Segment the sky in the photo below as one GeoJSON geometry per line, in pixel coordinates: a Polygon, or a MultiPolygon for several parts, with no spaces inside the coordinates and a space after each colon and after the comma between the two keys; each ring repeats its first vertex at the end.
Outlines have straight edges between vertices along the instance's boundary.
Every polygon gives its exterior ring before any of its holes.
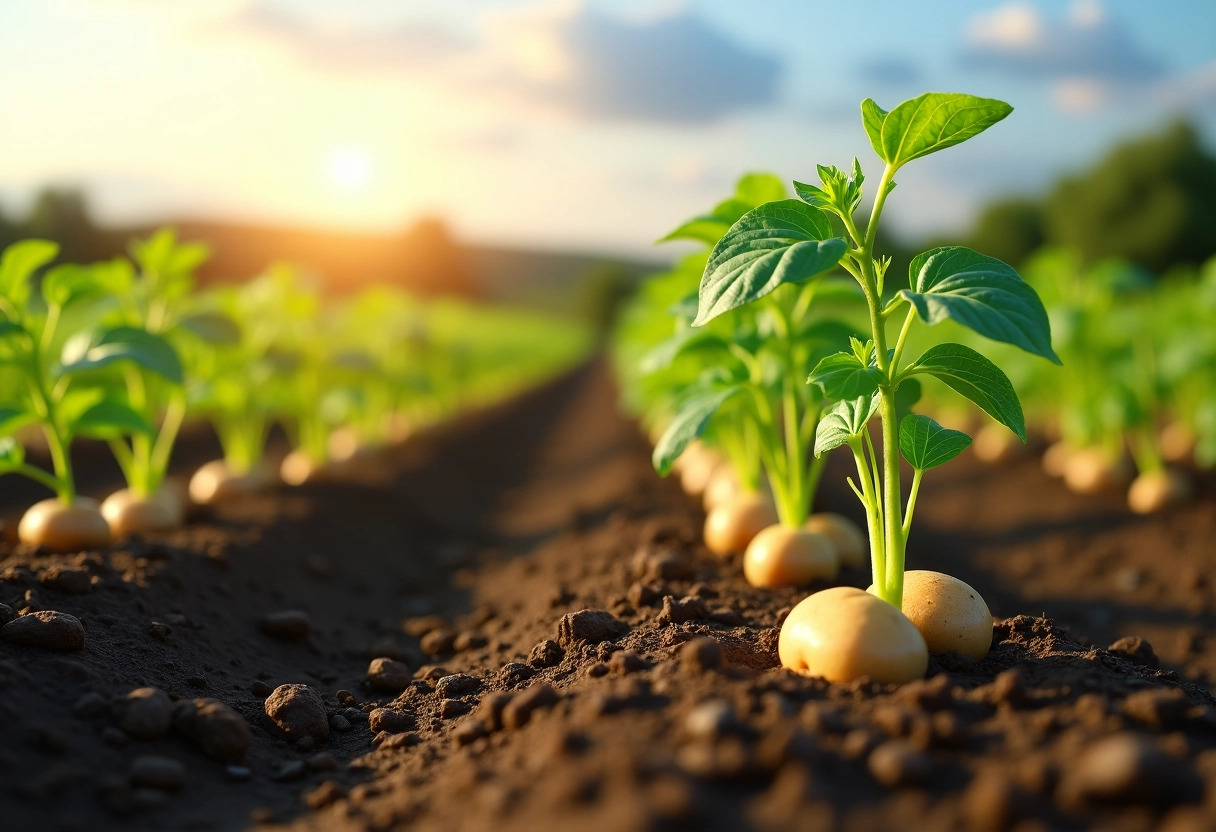
{"type": "Polygon", "coordinates": [[[1216,145],[1216,4],[1209,0],[917,0],[749,0],[5,0],[0,4],[0,212],[20,214],[38,187],[49,183],[84,187],[99,221],[110,224],[166,218],[214,218],[393,232],[424,215],[444,218],[460,238],[520,246],[655,254],[651,241],[728,194],[739,173],[770,169],[788,180],[813,178],[816,163],[879,167],[860,125],[858,102],[871,96],[885,108],[930,89],[1000,97],[1016,108],[1010,118],[963,146],[907,166],[886,211],[895,231],[905,236],[963,230],[986,200],[1011,192],[1038,193],[1064,172],[1085,168],[1121,137],[1150,131],[1177,115],[1189,118],[1216,145]]]}

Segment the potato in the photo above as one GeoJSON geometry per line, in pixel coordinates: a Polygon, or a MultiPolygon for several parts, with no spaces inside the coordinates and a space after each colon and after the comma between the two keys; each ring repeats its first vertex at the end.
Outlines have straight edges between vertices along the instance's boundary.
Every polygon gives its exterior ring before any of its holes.
{"type": "Polygon", "coordinates": [[[271,478],[264,466],[259,465],[245,473],[234,473],[225,460],[215,460],[205,464],[196,471],[189,483],[189,496],[193,502],[203,505],[226,500],[263,490],[270,484],[271,478]]]}
{"type": "Polygon", "coordinates": [[[1118,490],[1126,486],[1130,479],[1130,473],[1125,462],[1120,459],[1113,459],[1099,448],[1085,448],[1071,452],[1065,464],[1064,479],[1068,489],[1080,494],[1096,494],[1118,490]]]}
{"type": "Polygon", "coordinates": [[[721,556],[744,551],[755,536],[763,529],[777,523],[778,517],[771,499],[762,494],[742,494],[732,501],[711,510],[706,517],[703,533],[704,541],[712,553],[721,556]]]}
{"type": "Polygon", "coordinates": [[[986,424],[976,434],[971,447],[977,458],[986,463],[993,464],[1000,464],[1014,459],[1024,451],[1025,446],[1015,434],[1003,425],[995,424],[986,424]]]}
{"type": "Polygon", "coordinates": [[[910,570],[905,572],[902,611],[920,633],[931,653],[954,651],[979,662],[988,654],[992,640],[992,615],[980,594],[964,582],[946,574],[927,570],[910,570]]]}
{"type": "Polygon", "coordinates": [[[1187,501],[1191,494],[1191,485],[1184,473],[1172,469],[1145,472],[1136,477],[1129,488],[1128,497],[1129,506],[1136,514],[1150,514],[1187,501]]]}
{"type": "Polygon", "coordinates": [[[718,506],[731,502],[745,491],[733,469],[728,463],[715,468],[704,490],[702,497],[702,504],[707,512],[718,506]]]}
{"type": "Polygon", "coordinates": [[[892,605],[873,595],[852,587],[834,587],[813,594],[794,607],[782,625],[778,645],[779,658],[783,667],[805,675],[822,677],[832,682],[847,683],[866,676],[877,683],[901,683],[923,678],[928,666],[928,651],[924,639],[911,621],[892,605]]]}
{"type": "Polygon", "coordinates": [[[865,567],[869,558],[868,540],[865,532],[855,523],[847,517],[836,513],[822,512],[810,515],[804,526],[807,530],[825,536],[836,548],[839,562],[841,566],[852,568],[865,567]]]}
{"type": "Polygon", "coordinates": [[[133,534],[164,531],[176,528],[182,524],[184,511],[172,490],[164,489],[149,498],[140,498],[128,489],[122,489],[112,494],[101,504],[100,511],[115,538],[124,538],[133,534]]]}
{"type": "Polygon", "coordinates": [[[793,528],[782,525],[771,525],[759,532],[747,546],[743,562],[744,576],[751,585],[759,587],[772,587],[806,585],[818,580],[832,580],[839,572],[839,558],[836,546],[826,536],[800,528],[793,528]]]}
{"type": "Polygon", "coordinates": [[[64,552],[108,546],[113,541],[110,528],[94,500],[78,496],[71,505],[65,505],[57,498],[49,498],[36,503],[25,512],[18,526],[18,539],[24,543],[43,546],[57,552],[64,552]]]}
{"type": "Polygon", "coordinates": [[[1193,459],[1197,442],[1197,438],[1193,430],[1184,423],[1175,421],[1168,424],[1162,429],[1159,435],[1159,443],[1162,456],[1167,462],[1180,463],[1186,463],[1193,459]]]}
{"type": "Polygon", "coordinates": [[[1073,449],[1064,441],[1057,441],[1048,446],[1044,451],[1041,461],[1043,471],[1049,476],[1055,478],[1064,478],[1073,449]]]}

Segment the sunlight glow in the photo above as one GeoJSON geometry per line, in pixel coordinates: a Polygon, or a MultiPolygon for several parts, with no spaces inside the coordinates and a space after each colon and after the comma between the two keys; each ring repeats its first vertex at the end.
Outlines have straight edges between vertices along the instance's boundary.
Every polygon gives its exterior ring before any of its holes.
{"type": "Polygon", "coordinates": [[[369,157],[362,149],[354,147],[347,147],[334,150],[329,156],[328,165],[328,174],[331,181],[336,185],[344,189],[352,190],[361,188],[367,184],[370,177],[371,167],[369,157]]]}

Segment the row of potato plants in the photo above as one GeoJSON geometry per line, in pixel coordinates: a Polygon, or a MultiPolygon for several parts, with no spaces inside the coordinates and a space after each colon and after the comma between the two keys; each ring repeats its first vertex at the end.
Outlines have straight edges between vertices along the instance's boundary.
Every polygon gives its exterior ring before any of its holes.
{"type": "MultiPolygon", "coordinates": [[[[1192,495],[1191,469],[1216,466],[1216,370],[1216,258],[1197,269],[1184,266],[1158,278],[1127,262],[1111,259],[1086,266],[1073,250],[1053,248],[1039,251],[1024,268],[1026,278],[1044,299],[1064,367],[1053,373],[1011,351],[1000,359],[1022,391],[1028,416],[1047,444],[1041,461],[1048,474],[1062,478],[1069,488],[1083,495],[1125,489],[1131,510],[1150,514],[1188,500],[1192,495]]],[[[1020,448],[986,427],[976,434],[975,453],[988,462],[1002,462],[1018,454],[1020,448]]],[[[965,426],[974,415],[966,401],[941,393],[933,403],[943,421],[965,426]]]]}
{"type": "Polygon", "coordinates": [[[278,480],[294,485],[337,473],[418,429],[469,407],[500,398],[551,373],[586,351],[590,339],[582,326],[520,311],[482,307],[455,300],[421,300],[388,286],[373,287],[341,303],[326,297],[292,268],[277,264],[252,281],[197,291],[194,274],[209,256],[205,244],[179,241],[168,228],[130,245],[129,256],[91,264],[57,263],[58,245],[35,238],[11,244],[0,255],[0,474],[22,474],[45,486],[55,495],[26,510],[17,528],[20,541],[67,551],[105,545],[117,538],[181,526],[188,508],[267,488],[278,480]],[[77,439],[108,443],[127,485],[100,503],[79,494],[70,448],[77,439]],[[190,419],[209,421],[223,453],[182,482],[168,476],[174,445],[190,419]],[[276,468],[268,455],[267,442],[274,425],[283,427],[292,449],[276,468]],[[34,463],[36,448],[48,464],[34,463]]]}
{"type": "Polygon", "coordinates": [[[888,272],[890,260],[874,250],[883,209],[903,165],[969,139],[1006,117],[1013,109],[1001,101],[954,93],[927,93],[887,111],[868,98],[861,106],[863,128],[883,166],[867,215],[861,211],[865,178],[857,158],[846,169],[819,165],[817,184],[793,182],[794,200],[775,176],[754,173],[741,178],[733,195],[666,236],[703,246],[643,286],[620,320],[614,354],[626,403],[655,438],[654,465],[660,474],[677,471],[686,490],[702,495],[706,506],[705,543],[715,554],[741,553],[744,577],[756,586],[803,585],[834,580],[841,565],[861,566],[868,548],[872,579],[869,591],[840,586],[813,593],[794,608],[782,626],[778,650],[784,666],[837,681],[902,682],[924,675],[930,651],[954,650],[980,660],[990,648],[992,618],[981,596],[963,582],[938,572],[905,569],[905,551],[924,473],[954,458],[972,443],[969,436],[912,411],[925,388],[940,384],[960,394],[1024,443],[1026,423],[1013,383],[986,355],[993,341],[1020,349],[1045,366],[1058,364],[1046,309],[1034,289],[1010,265],[956,245],[923,252],[912,261],[906,281],[888,272]],[[837,448],[852,457],[857,475],[847,480],[865,512],[864,531],[844,518],[812,511],[826,455],[837,448]],[[979,347],[940,338],[946,320],[985,340],[979,347]],[[913,471],[906,490],[901,465],[913,471]]]}

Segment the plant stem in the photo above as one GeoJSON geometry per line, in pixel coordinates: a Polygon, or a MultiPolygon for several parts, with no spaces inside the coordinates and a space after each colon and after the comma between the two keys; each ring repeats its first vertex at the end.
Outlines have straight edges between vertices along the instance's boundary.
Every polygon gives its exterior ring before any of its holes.
{"type": "Polygon", "coordinates": [[[871,551],[872,583],[880,591],[885,585],[885,556],[882,548],[884,539],[881,528],[878,499],[870,469],[870,464],[865,455],[862,443],[855,440],[849,444],[853,452],[861,487],[860,497],[866,510],[867,527],[871,551]]]}
{"type": "Polygon", "coordinates": [[[60,500],[63,500],[60,481],[57,478],[37,467],[27,464],[23,464],[10,470],[12,473],[21,474],[45,486],[57,494],[60,500]]]}

